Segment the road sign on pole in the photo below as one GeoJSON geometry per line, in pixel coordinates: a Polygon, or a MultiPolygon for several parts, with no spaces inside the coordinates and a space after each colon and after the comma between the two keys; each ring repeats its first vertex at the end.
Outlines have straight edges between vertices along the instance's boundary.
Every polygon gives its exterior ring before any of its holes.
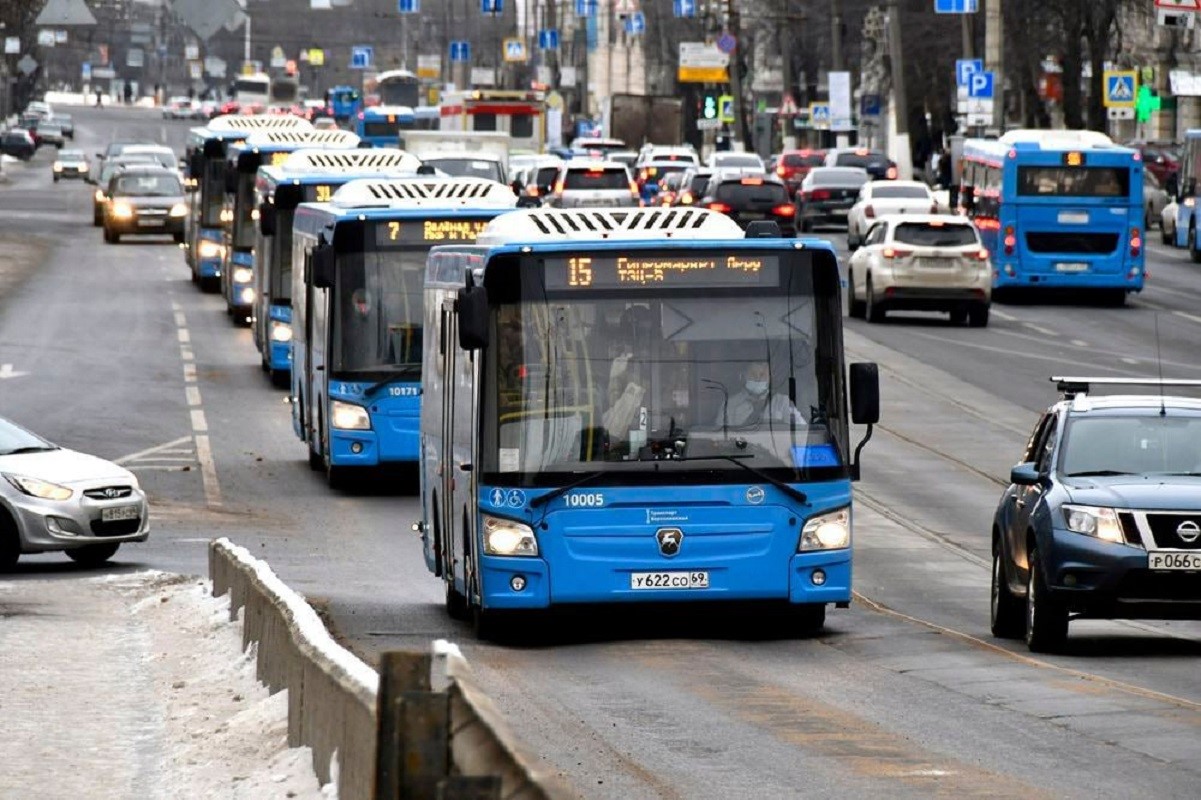
{"type": "Polygon", "coordinates": [[[625,32],[629,35],[637,36],[645,34],[646,24],[644,12],[637,11],[628,15],[625,20],[624,26],[625,32]]]}
{"type": "Polygon", "coordinates": [[[1136,105],[1137,80],[1137,72],[1133,70],[1125,71],[1107,71],[1103,75],[1104,94],[1103,101],[1104,106],[1108,108],[1117,108],[1121,107],[1132,108],[1136,105]]]}
{"type": "Polygon", "coordinates": [[[351,47],[351,58],[349,68],[366,70],[371,68],[373,61],[373,46],[357,45],[351,47]]]}
{"type": "Polygon", "coordinates": [[[510,37],[504,40],[503,45],[504,60],[507,62],[523,62],[527,60],[525,44],[522,39],[510,37]]]}
{"type": "Polygon", "coordinates": [[[420,0],[398,0],[398,13],[403,14],[415,14],[420,13],[420,0]]]}
{"type": "Polygon", "coordinates": [[[465,40],[450,41],[449,48],[449,61],[456,63],[465,63],[470,61],[470,42],[465,40]]]}
{"type": "Polygon", "coordinates": [[[732,95],[721,95],[718,99],[718,119],[724,123],[733,123],[735,120],[734,105],[734,99],[732,95]]]}
{"type": "Polygon", "coordinates": [[[830,122],[830,106],[826,104],[811,103],[809,109],[809,114],[810,124],[815,128],[823,129],[828,127],[830,122]]]}
{"type": "Polygon", "coordinates": [[[539,31],[538,36],[538,45],[540,50],[559,50],[559,31],[556,29],[544,29],[539,31]]]}
{"type": "Polygon", "coordinates": [[[935,0],[934,5],[935,12],[939,14],[972,14],[978,12],[978,0],[935,0]]]}
{"type": "Polygon", "coordinates": [[[971,74],[968,84],[968,94],[969,98],[990,99],[994,97],[994,73],[990,71],[975,73],[971,74]]]}
{"type": "Polygon", "coordinates": [[[697,11],[697,0],[673,0],[673,16],[680,18],[692,18],[696,17],[697,11]]]}
{"type": "Polygon", "coordinates": [[[966,86],[969,82],[971,75],[985,71],[982,59],[958,59],[955,66],[956,74],[956,82],[958,86],[966,86]]]}

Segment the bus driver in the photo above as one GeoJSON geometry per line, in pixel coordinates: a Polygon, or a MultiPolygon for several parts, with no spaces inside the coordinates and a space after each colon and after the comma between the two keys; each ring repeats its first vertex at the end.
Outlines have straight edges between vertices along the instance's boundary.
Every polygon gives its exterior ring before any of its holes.
{"type": "Polygon", "coordinates": [[[758,428],[765,423],[788,423],[793,420],[798,425],[806,425],[805,419],[785,395],[771,392],[770,371],[767,362],[757,361],[748,365],[743,389],[723,403],[715,422],[715,427],[750,429],[758,428]]]}

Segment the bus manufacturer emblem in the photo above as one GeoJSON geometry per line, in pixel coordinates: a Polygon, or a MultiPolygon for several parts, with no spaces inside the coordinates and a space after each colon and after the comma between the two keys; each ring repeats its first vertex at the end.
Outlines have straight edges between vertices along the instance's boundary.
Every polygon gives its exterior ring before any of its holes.
{"type": "Polygon", "coordinates": [[[1179,525],[1176,530],[1177,535],[1184,543],[1192,543],[1201,538],[1201,527],[1195,522],[1191,520],[1187,520],[1179,525]]]}
{"type": "Polygon", "coordinates": [[[749,504],[756,505],[762,504],[765,498],[765,493],[763,488],[758,486],[752,486],[747,489],[745,495],[746,500],[749,504]]]}
{"type": "Polygon", "coordinates": [[[680,550],[684,536],[683,532],[677,528],[663,528],[658,530],[656,536],[661,554],[666,557],[672,557],[678,554],[680,550]]]}

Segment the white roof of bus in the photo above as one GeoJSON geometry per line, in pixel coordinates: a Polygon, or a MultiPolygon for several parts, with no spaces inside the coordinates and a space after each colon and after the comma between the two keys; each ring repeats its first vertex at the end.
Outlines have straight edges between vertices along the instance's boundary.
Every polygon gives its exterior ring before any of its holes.
{"type": "Polygon", "coordinates": [[[245,146],[250,147],[276,145],[308,145],[314,147],[320,146],[330,148],[357,148],[361,139],[352,132],[343,130],[314,130],[288,129],[286,130],[263,130],[252,133],[245,141],[245,146]]]}
{"type": "Polygon", "coordinates": [[[1034,143],[1049,149],[1063,149],[1099,147],[1113,147],[1115,142],[1107,135],[1100,132],[1088,130],[1015,129],[1005,133],[997,141],[1002,144],[1009,145],[1021,142],[1034,143]]]}
{"type": "Polygon", "coordinates": [[[448,207],[515,208],[517,199],[510,187],[496,181],[471,177],[445,177],[417,175],[385,179],[369,178],[349,181],[336,191],[332,199],[334,205],[353,208],[370,207],[414,208],[424,206],[448,207]]]}
{"type": "Polygon", "coordinates": [[[295,151],[286,158],[282,166],[285,170],[339,173],[358,171],[381,172],[415,172],[421,164],[419,159],[406,151],[395,148],[380,148],[337,150],[307,148],[295,151]]]}
{"type": "Polygon", "coordinates": [[[209,121],[206,127],[212,131],[247,131],[270,130],[312,130],[312,126],[309,121],[296,116],[271,114],[273,115],[224,115],[216,117],[209,121]]]}
{"type": "Polygon", "coordinates": [[[681,207],[656,207],[624,210],[578,209],[550,209],[544,208],[515,211],[492,220],[478,238],[477,243],[491,246],[522,242],[584,240],[741,239],[746,237],[741,227],[726,215],[705,209],[681,207]]]}

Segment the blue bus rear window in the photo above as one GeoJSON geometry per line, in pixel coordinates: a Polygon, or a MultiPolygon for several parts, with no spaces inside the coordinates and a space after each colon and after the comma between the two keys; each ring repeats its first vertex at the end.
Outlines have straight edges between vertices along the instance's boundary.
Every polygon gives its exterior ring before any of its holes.
{"type": "Polygon", "coordinates": [[[1017,194],[1021,196],[1125,197],[1129,195],[1130,185],[1130,169],[1121,167],[1019,166],[1018,171],[1017,194]]]}

